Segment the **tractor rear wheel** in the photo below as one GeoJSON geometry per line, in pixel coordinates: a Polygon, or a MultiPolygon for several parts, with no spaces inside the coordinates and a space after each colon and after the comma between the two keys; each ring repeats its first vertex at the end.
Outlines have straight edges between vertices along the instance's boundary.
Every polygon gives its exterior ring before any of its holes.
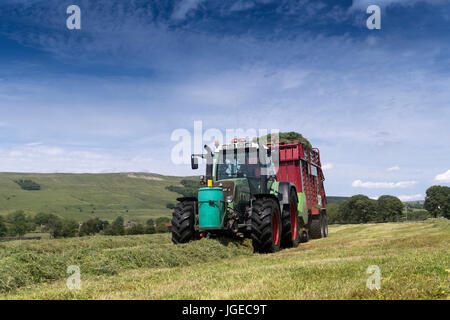
{"type": "Polygon", "coordinates": [[[183,202],[179,202],[174,209],[173,213],[172,224],[172,240],[174,244],[186,243],[194,239],[195,231],[194,227],[195,223],[194,203],[185,201],[183,202]]]}
{"type": "Polygon", "coordinates": [[[324,237],[323,230],[324,232],[323,223],[323,219],[322,214],[319,214],[315,216],[312,216],[311,224],[310,225],[309,234],[311,239],[317,239],[322,238],[324,237]]]}
{"type": "Polygon", "coordinates": [[[251,213],[252,229],[251,234],[254,251],[260,253],[269,253],[278,251],[280,249],[281,239],[281,216],[278,203],[274,200],[270,198],[260,198],[262,199],[257,199],[253,202],[252,215],[251,213]]]}
{"type": "Polygon", "coordinates": [[[300,226],[298,212],[298,202],[297,197],[295,193],[291,192],[289,205],[283,210],[282,223],[282,247],[288,248],[297,247],[300,241],[300,226]]]}

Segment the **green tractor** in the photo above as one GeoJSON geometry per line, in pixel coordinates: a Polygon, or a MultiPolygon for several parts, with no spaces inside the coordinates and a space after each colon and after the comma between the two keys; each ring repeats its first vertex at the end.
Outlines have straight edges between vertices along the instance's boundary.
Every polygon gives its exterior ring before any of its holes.
{"type": "Polygon", "coordinates": [[[233,139],[232,143],[219,147],[215,153],[205,144],[206,154],[192,154],[191,159],[192,169],[198,169],[198,158],[206,159],[206,175],[200,179],[201,186],[198,190],[198,197],[186,197],[178,198],[178,203],[174,209],[172,223],[172,241],[176,244],[184,243],[204,237],[229,236],[251,238],[253,246],[255,252],[264,253],[276,252],[282,247],[296,247],[302,240],[306,241],[306,234],[303,227],[307,223],[308,215],[305,202],[302,197],[299,205],[299,195],[294,184],[290,182],[278,182],[275,167],[272,162],[271,149],[266,146],[252,142],[248,142],[243,139],[233,139]],[[299,217],[299,208],[302,213],[299,217]]]}

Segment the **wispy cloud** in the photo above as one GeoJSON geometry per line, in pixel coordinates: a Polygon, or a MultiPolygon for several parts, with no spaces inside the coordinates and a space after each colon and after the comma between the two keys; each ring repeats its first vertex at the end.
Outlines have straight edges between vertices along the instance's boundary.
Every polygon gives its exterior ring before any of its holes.
{"type": "Polygon", "coordinates": [[[385,170],[388,172],[399,171],[400,169],[400,167],[398,166],[395,166],[391,167],[385,170]]]}
{"type": "Polygon", "coordinates": [[[352,182],[352,187],[360,188],[377,189],[385,188],[385,189],[406,188],[412,187],[418,183],[417,181],[411,181],[389,182],[369,182],[371,181],[364,182],[360,180],[356,180],[352,182]]]}
{"type": "Polygon", "coordinates": [[[182,0],[176,7],[172,15],[172,18],[177,20],[184,19],[188,13],[192,10],[196,9],[203,0],[182,0]]]}
{"type": "Polygon", "coordinates": [[[155,170],[155,163],[148,153],[142,152],[138,155],[127,156],[110,153],[79,149],[75,148],[64,148],[55,146],[39,145],[24,145],[3,149],[0,155],[0,167],[2,171],[23,172],[41,172],[45,173],[60,172],[87,173],[120,172],[138,171],[143,172],[155,170]]]}

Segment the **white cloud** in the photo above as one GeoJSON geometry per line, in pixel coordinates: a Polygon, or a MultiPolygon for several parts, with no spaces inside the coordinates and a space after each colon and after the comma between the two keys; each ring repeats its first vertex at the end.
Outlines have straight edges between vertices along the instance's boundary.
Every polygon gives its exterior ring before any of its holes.
{"type": "Polygon", "coordinates": [[[419,182],[415,181],[411,181],[389,182],[364,182],[360,180],[356,180],[352,182],[352,187],[369,188],[369,189],[374,188],[372,189],[384,188],[388,189],[401,188],[406,188],[411,187],[417,184],[419,182]]]}
{"type": "Polygon", "coordinates": [[[31,146],[29,147],[34,146],[42,145],[42,142],[34,142],[26,144],[26,146],[31,146]]]}
{"type": "Polygon", "coordinates": [[[203,0],[184,0],[176,7],[172,15],[172,18],[179,20],[181,20],[185,18],[189,11],[196,9],[198,6],[203,0]]]}
{"type": "Polygon", "coordinates": [[[95,151],[65,148],[41,145],[26,145],[22,146],[15,146],[1,152],[0,157],[0,165],[1,171],[8,172],[30,172],[51,173],[55,172],[86,173],[123,172],[142,172],[152,170],[155,166],[150,156],[143,154],[135,154],[127,156],[114,154],[102,151],[95,151]]]}
{"type": "Polygon", "coordinates": [[[255,4],[253,2],[247,1],[238,1],[234,3],[233,4],[230,9],[230,11],[241,11],[248,10],[254,7],[255,4]]]}
{"type": "Polygon", "coordinates": [[[322,166],[322,170],[324,171],[328,171],[334,168],[334,164],[332,163],[326,163],[322,166]]]}
{"type": "Polygon", "coordinates": [[[424,198],[422,194],[418,194],[414,195],[402,195],[396,197],[402,201],[408,201],[423,200],[424,198]]]}
{"type": "Polygon", "coordinates": [[[391,172],[400,170],[400,167],[398,166],[394,166],[392,167],[391,167],[385,170],[388,172],[391,172]]]}
{"type": "Polygon", "coordinates": [[[449,183],[450,181],[450,170],[447,170],[447,171],[441,174],[436,175],[434,179],[435,181],[440,182],[449,183]]]}

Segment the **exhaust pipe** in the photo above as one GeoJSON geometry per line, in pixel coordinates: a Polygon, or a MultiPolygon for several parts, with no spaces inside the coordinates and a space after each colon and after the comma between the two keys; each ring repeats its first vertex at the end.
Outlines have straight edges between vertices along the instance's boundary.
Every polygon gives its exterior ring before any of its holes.
{"type": "Polygon", "coordinates": [[[207,151],[206,158],[207,161],[206,166],[206,177],[207,181],[209,180],[213,180],[213,153],[210,147],[206,145],[204,145],[204,149],[207,151]]]}

